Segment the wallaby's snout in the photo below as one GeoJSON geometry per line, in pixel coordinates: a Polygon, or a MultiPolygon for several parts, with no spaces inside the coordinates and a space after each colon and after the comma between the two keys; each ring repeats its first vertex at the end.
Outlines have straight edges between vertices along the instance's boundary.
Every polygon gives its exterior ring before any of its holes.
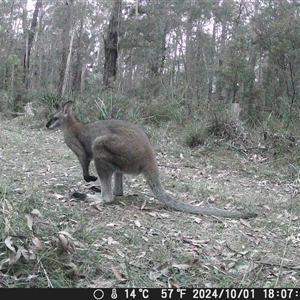
{"type": "Polygon", "coordinates": [[[50,129],[51,121],[52,123],[52,117],[46,124],[46,128],[50,129]]]}
{"type": "Polygon", "coordinates": [[[53,129],[61,127],[63,122],[62,117],[63,119],[63,112],[60,112],[56,114],[46,123],[46,127],[49,129],[53,129]]]}
{"type": "Polygon", "coordinates": [[[53,129],[57,128],[61,126],[61,123],[59,114],[55,114],[46,124],[47,129],[53,129]]]}

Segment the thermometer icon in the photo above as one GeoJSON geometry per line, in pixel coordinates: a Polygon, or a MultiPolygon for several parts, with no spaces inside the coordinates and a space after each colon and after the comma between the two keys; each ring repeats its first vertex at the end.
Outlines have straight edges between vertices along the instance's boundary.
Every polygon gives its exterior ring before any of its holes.
{"type": "Polygon", "coordinates": [[[116,299],[117,297],[117,293],[115,288],[113,288],[112,291],[111,297],[112,299],[116,299]]]}

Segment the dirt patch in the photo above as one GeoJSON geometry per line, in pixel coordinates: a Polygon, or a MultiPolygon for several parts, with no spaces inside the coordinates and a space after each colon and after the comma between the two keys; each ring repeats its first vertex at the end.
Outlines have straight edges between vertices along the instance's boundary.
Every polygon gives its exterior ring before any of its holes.
{"type": "Polygon", "coordinates": [[[168,191],[178,199],[197,205],[212,205],[220,208],[256,211],[259,217],[249,220],[231,220],[177,212],[166,208],[154,198],[142,177],[125,176],[125,197],[118,197],[112,205],[96,206],[70,198],[72,192],[90,189],[91,185],[85,184],[75,155],[64,144],[61,132],[52,132],[45,129],[30,129],[17,119],[9,121],[0,120],[0,198],[1,202],[0,223],[0,287],[200,287],[297,287],[300,283],[299,187],[297,176],[289,177],[289,166],[275,167],[269,162],[220,147],[209,151],[204,147],[195,149],[184,148],[174,139],[168,139],[164,129],[151,128],[155,146],[163,184],[168,191]]]}

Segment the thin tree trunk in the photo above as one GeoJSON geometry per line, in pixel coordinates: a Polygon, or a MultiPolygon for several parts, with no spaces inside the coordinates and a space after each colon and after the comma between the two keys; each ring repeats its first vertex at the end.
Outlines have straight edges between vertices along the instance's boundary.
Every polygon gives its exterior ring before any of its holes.
{"type": "MultiPolygon", "coordinates": [[[[249,78],[246,86],[244,98],[247,99],[247,106],[246,108],[249,115],[249,116],[253,113],[255,97],[254,91],[255,83],[255,70],[257,58],[257,54],[254,45],[255,38],[255,34],[253,31],[253,34],[251,42],[251,47],[249,55],[249,63],[251,75],[249,78]]],[[[258,15],[259,0],[255,0],[254,7],[254,16],[258,15]]]]}
{"type": "Polygon", "coordinates": [[[82,44],[83,34],[85,16],[85,12],[86,2],[85,2],[83,7],[80,21],[79,38],[78,36],[77,46],[75,47],[76,51],[76,63],[74,67],[73,84],[73,90],[76,91],[80,91],[81,83],[82,66],[83,62],[82,44]]]}
{"type": "Polygon", "coordinates": [[[62,89],[62,94],[63,96],[67,96],[71,91],[71,77],[71,61],[73,49],[73,43],[75,34],[75,30],[73,28],[71,35],[71,36],[68,55],[66,65],[64,77],[62,89]]]}
{"type": "Polygon", "coordinates": [[[62,37],[61,35],[62,43],[62,48],[61,65],[60,69],[58,85],[59,85],[59,92],[62,96],[63,95],[65,91],[64,83],[65,84],[64,80],[66,75],[65,75],[67,68],[68,53],[70,45],[70,37],[72,18],[72,9],[73,3],[71,0],[70,3],[66,2],[66,6],[63,7],[64,11],[63,19],[61,24],[62,28],[62,37]]]}
{"type": "Polygon", "coordinates": [[[83,93],[85,88],[85,78],[86,64],[84,63],[83,62],[81,70],[80,83],[80,92],[83,93]]]}
{"type": "MultiPolygon", "coordinates": [[[[26,36],[25,45],[24,66],[24,78],[25,88],[28,89],[30,84],[29,76],[30,62],[30,57],[34,39],[35,34],[38,22],[38,15],[39,11],[42,6],[42,0],[37,0],[35,7],[35,8],[32,19],[31,26],[29,32],[26,27],[25,32],[26,36]]],[[[23,18],[28,18],[27,17],[27,10],[24,6],[24,10],[25,9],[23,18]]],[[[23,22],[28,22],[24,20],[26,19],[23,19],[23,22]]],[[[26,23],[24,25],[26,26],[26,23]]]]}
{"type": "Polygon", "coordinates": [[[187,21],[186,34],[186,71],[185,69],[186,77],[186,95],[185,95],[187,107],[188,109],[188,113],[191,114],[192,110],[194,94],[193,96],[193,62],[194,64],[192,51],[193,45],[192,36],[193,28],[192,7],[190,1],[190,14],[187,21]]]}
{"type": "MultiPolygon", "coordinates": [[[[208,92],[208,97],[210,103],[212,101],[213,91],[213,82],[216,76],[215,71],[211,71],[209,75],[208,92]]],[[[214,47],[213,56],[211,60],[213,64],[214,67],[215,65],[215,60],[216,46],[215,48],[216,42],[216,18],[214,18],[213,28],[212,37],[214,47]]]]}
{"type": "Polygon", "coordinates": [[[223,88],[224,88],[222,75],[223,69],[223,62],[225,51],[226,30],[227,24],[226,19],[223,15],[223,17],[221,21],[221,38],[219,54],[218,59],[218,73],[216,87],[216,91],[218,100],[223,100],[223,88]]]}
{"type": "Polygon", "coordinates": [[[104,65],[103,84],[105,88],[112,88],[116,78],[117,72],[118,47],[119,25],[121,16],[121,12],[122,0],[114,0],[114,3],[111,15],[110,17],[108,29],[106,37],[104,39],[104,50],[105,58],[104,65]]]}

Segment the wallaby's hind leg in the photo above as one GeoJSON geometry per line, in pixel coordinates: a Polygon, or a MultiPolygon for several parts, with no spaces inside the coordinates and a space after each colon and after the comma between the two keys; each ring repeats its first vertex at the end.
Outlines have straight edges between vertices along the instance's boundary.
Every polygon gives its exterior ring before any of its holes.
{"type": "Polygon", "coordinates": [[[93,156],[96,169],[99,176],[101,187],[102,193],[102,197],[105,202],[113,202],[113,194],[117,196],[123,196],[123,172],[120,171],[118,166],[122,165],[124,162],[124,158],[121,151],[124,151],[124,144],[121,139],[120,135],[114,134],[98,136],[94,141],[92,147],[93,156]],[[114,189],[112,195],[111,188],[111,178],[114,173],[114,189]]]}
{"type": "Polygon", "coordinates": [[[110,203],[113,202],[114,198],[112,188],[112,175],[105,175],[101,174],[101,178],[99,173],[101,188],[101,196],[102,200],[106,203],[110,203]]]}
{"type": "Polygon", "coordinates": [[[114,195],[119,196],[123,196],[123,173],[121,172],[115,172],[114,175],[114,195]]]}
{"type": "Polygon", "coordinates": [[[101,192],[101,199],[100,201],[107,203],[113,202],[114,198],[113,195],[112,184],[112,180],[113,172],[112,170],[108,168],[107,164],[103,159],[99,158],[94,158],[95,167],[97,171],[100,180],[101,192]]]}

